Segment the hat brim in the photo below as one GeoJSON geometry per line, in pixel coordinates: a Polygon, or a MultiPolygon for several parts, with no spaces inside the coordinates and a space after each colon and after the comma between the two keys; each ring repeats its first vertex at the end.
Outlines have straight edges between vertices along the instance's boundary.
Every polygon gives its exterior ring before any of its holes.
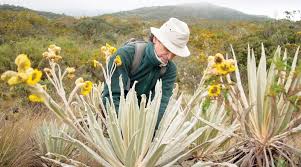
{"type": "Polygon", "coordinates": [[[178,56],[183,57],[188,57],[190,54],[190,52],[187,46],[186,46],[182,48],[180,48],[176,46],[169,41],[167,37],[165,37],[164,33],[162,33],[160,29],[153,27],[150,28],[152,34],[165,46],[168,50],[178,56]]]}

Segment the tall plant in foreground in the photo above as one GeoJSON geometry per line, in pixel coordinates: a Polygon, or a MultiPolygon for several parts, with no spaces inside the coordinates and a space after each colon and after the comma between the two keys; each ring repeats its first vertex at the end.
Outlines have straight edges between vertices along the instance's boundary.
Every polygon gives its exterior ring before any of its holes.
{"type": "MultiPolygon", "coordinates": [[[[300,157],[301,150],[298,149],[288,144],[287,139],[292,135],[301,132],[301,126],[298,122],[300,118],[301,73],[300,66],[297,66],[298,48],[290,66],[287,60],[287,54],[286,50],[281,58],[281,50],[278,46],[268,71],[267,68],[266,57],[263,45],[260,61],[257,67],[254,54],[252,49],[248,48],[248,64],[247,68],[248,84],[247,90],[243,89],[240,77],[239,70],[236,70],[236,85],[231,86],[228,98],[231,109],[236,114],[240,124],[240,132],[235,145],[225,155],[223,160],[242,166],[275,166],[279,161],[283,161],[291,166],[297,166],[296,157],[300,157]]],[[[226,82],[231,83],[230,75],[226,82]]],[[[232,50],[235,59],[234,51],[232,50]]]]}
{"type": "MultiPolygon", "coordinates": [[[[104,166],[126,166],[130,167],[137,166],[170,166],[185,154],[189,145],[209,127],[200,128],[192,133],[189,133],[197,122],[196,116],[187,120],[187,109],[180,106],[181,102],[181,97],[177,100],[171,100],[170,104],[160,124],[156,134],[155,129],[162,94],[161,81],[158,82],[155,89],[155,95],[153,99],[143,96],[139,106],[134,87],[129,91],[127,95],[121,94],[120,100],[119,115],[117,116],[110,89],[111,77],[116,67],[122,63],[118,57],[115,60],[111,70],[106,65],[106,71],[100,63],[93,61],[95,67],[99,66],[103,69],[105,78],[109,88],[110,96],[108,103],[103,104],[102,98],[103,82],[98,85],[94,84],[90,81],[84,81],[81,77],[75,81],[75,87],[69,94],[65,90],[63,84],[63,77],[74,77],[74,68],[68,68],[63,71],[57,63],[62,57],[59,54],[61,49],[55,45],[51,45],[43,55],[49,60],[50,68],[44,69],[48,79],[52,83],[58,94],[59,99],[53,99],[38,82],[41,78],[42,72],[36,69],[32,69],[30,61],[26,55],[19,55],[15,62],[18,67],[18,71],[7,71],[0,77],[11,85],[23,84],[27,84],[33,94],[29,96],[31,101],[42,102],[64,122],[75,130],[79,136],[78,139],[66,133],[61,137],[56,136],[52,137],[75,144],[79,149],[87,152],[100,164],[104,166]]],[[[109,45],[102,47],[102,51],[109,57],[116,49],[109,45]]],[[[80,163],[70,159],[69,164],[78,165],[80,163]]],[[[200,89],[199,94],[206,92],[206,89],[200,89]]],[[[120,87],[123,88],[122,82],[120,78],[120,87]]]]}
{"type": "Polygon", "coordinates": [[[208,127],[197,139],[194,144],[198,146],[195,150],[194,157],[199,160],[204,161],[216,161],[220,156],[224,154],[225,150],[230,146],[229,143],[233,136],[235,131],[239,128],[239,125],[233,116],[233,112],[229,109],[227,98],[225,98],[228,94],[228,88],[234,84],[232,83],[230,84],[223,81],[232,74],[236,68],[234,59],[225,59],[223,55],[218,53],[214,56],[208,56],[208,65],[204,72],[203,78],[200,83],[199,90],[202,87],[200,86],[207,87],[208,97],[199,99],[194,97],[194,106],[191,111],[191,117],[197,117],[199,120],[194,129],[195,130],[204,127],[208,127]],[[198,114],[194,111],[199,111],[198,114]]]}

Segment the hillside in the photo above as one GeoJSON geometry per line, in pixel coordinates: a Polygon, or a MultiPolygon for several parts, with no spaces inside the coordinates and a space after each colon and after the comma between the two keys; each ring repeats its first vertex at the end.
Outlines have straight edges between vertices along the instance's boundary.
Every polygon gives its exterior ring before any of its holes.
{"type": "MultiPolygon", "coordinates": [[[[266,16],[250,15],[233,9],[222,7],[208,3],[203,2],[201,3],[192,3],[176,5],[166,6],[161,6],[145,7],[127,11],[125,11],[109,14],[114,16],[121,17],[140,17],[146,20],[166,20],[171,17],[175,17],[179,18],[183,20],[206,19],[213,20],[266,20],[270,19],[266,16]]],[[[38,15],[43,16],[49,19],[62,18],[67,16],[63,14],[58,14],[50,12],[38,11],[18,6],[10,5],[0,5],[0,11],[3,11],[7,10],[12,11],[25,11],[36,12],[38,15]]],[[[107,13],[103,15],[108,15],[107,13]]]]}
{"type": "Polygon", "coordinates": [[[163,6],[145,7],[123,12],[113,13],[113,15],[124,17],[138,16],[144,19],[148,19],[165,20],[171,17],[176,17],[184,20],[199,19],[203,19],[226,20],[266,20],[270,19],[266,16],[251,15],[232,9],[218,6],[208,3],[202,2],[204,3],[193,3],[185,4],[170,6],[163,6]]]}
{"type": "Polygon", "coordinates": [[[41,16],[43,16],[50,19],[65,17],[67,15],[63,15],[50,12],[39,11],[33,10],[19,6],[10,5],[4,4],[5,5],[0,5],[0,11],[27,11],[34,12],[41,16]]]}

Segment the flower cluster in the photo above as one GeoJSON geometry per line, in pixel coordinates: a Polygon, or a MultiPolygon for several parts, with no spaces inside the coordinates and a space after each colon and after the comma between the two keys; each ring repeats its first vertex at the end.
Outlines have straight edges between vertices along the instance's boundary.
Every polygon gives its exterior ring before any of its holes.
{"type": "Polygon", "coordinates": [[[117,50],[116,48],[112,46],[107,43],[106,42],[106,46],[102,46],[101,48],[101,52],[105,54],[107,58],[108,57],[109,57],[114,54],[117,50]]]}
{"type": "Polygon", "coordinates": [[[40,81],[42,76],[42,72],[37,69],[33,69],[31,66],[31,63],[28,57],[24,54],[19,54],[15,60],[15,64],[17,65],[17,71],[8,71],[4,72],[1,76],[1,79],[7,82],[10,86],[19,84],[24,83],[30,85],[28,86],[32,86],[36,84],[40,81]]]}
{"type": "Polygon", "coordinates": [[[75,74],[75,68],[73,67],[68,67],[66,68],[67,76],[69,79],[73,79],[75,76],[74,72],[75,74]]]}
{"type": "Polygon", "coordinates": [[[225,60],[222,54],[218,53],[214,56],[210,56],[208,57],[208,61],[210,69],[209,68],[209,73],[215,75],[226,75],[230,73],[235,71],[235,61],[232,59],[225,60]]]}
{"type": "MultiPolygon", "coordinates": [[[[62,57],[58,54],[60,54],[61,48],[53,44],[54,45],[50,45],[48,49],[48,52],[44,52],[43,55],[46,59],[50,60],[50,66],[53,68],[44,68],[44,71],[47,75],[49,78],[52,74],[56,75],[54,72],[55,64],[56,64],[58,60],[62,59],[62,57]]],[[[78,78],[75,82],[77,86],[78,86],[81,88],[81,92],[80,93],[85,96],[89,94],[91,91],[93,87],[93,83],[90,81],[84,81],[83,78],[78,78]]],[[[72,79],[75,77],[75,71],[76,71],[74,67],[68,67],[65,69],[65,73],[62,75],[64,78],[65,74],[67,74],[67,78],[72,79]]],[[[108,48],[113,48],[109,45],[107,45],[108,48]]],[[[32,97],[32,99],[37,101],[36,99],[32,97]]],[[[94,64],[95,63],[98,61],[94,60],[94,64]]],[[[51,76],[54,77],[56,76],[51,76]]]]}
{"type": "Polygon", "coordinates": [[[57,62],[63,58],[60,55],[61,48],[53,44],[49,46],[48,51],[49,52],[44,52],[43,55],[43,57],[53,62],[57,62]]]}
{"type": "Polygon", "coordinates": [[[114,58],[114,63],[115,63],[117,67],[122,65],[122,61],[120,55],[117,55],[115,59],[114,58]]]}
{"type": "MultiPolygon", "coordinates": [[[[29,86],[34,86],[40,81],[42,76],[42,72],[41,71],[37,69],[33,69],[31,66],[31,64],[30,60],[27,55],[23,54],[21,54],[17,56],[15,60],[15,64],[17,65],[17,71],[8,71],[4,72],[1,76],[1,79],[5,81],[11,86],[24,83],[25,84],[26,84],[29,86]]],[[[33,94],[29,96],[29,100],[33,102],[42,102],[43,100],[44,99],[40,97],[37,95],[33,94]]]]}
{"type": "Polygon", "coordinates": [[[81,87],[81,94],[85,96],[89,94],[92,90],[93,86],[93,83],[90,81],[84,81],[84,79],[80,77],[81,78],[78,78],[75,82],[76,85],[80,87],[81,87]]]}
{"type": "MultiPolygon", "coordinates": [[[[29,87],[32,94],[28,96],[29,100],[33,102],[42,102],[47,105],[51,100],[48,95],[46,91],[46,85],[42,85],[38,83],[41,79],[42,75],[41,71],[37,69],[33,69],[31,66],[31,62],[27,55],[21,54],[16,57],[15,62],[17,66],[17,71],[6,71],[1,75],[1,79],[8,83],[11,87],[18,84],[24,84],[29,87]]],[[[70,79],[75,77],[75,67],[67,67],[62,74],[61,69],[57,62],[59,60],[63,57],[59,56],[61,48],[55,45],[50,45],[47,52],[44,52],[43,55],[45,58],[49,60],[50,68],[44,68],[44,71],[48,79],[54,86],[58,90],[62,90],[63,86],[62,81],[65,75],[70,79]]],[[[79,88],[80,90],[80,94],[86,96],[92,91],[93,85],[92,81],[85,81],[81,78],[76,80],[76,86],[73,90],[70,96],[74,95],[79,88]]],[[[64,97],[64,92],[63,90],[61,96],[64,97]]]]}
{"type": "Polygon", "coordinates": [[[207,73],[211,79],[212,82],[209,85],[208,89],[208,93],[209,97],[213,97],[214,98],[218,97],[221,93],[222,91],[222,87],[227,87],[223,84],[222,86],[222,80],[218,78],[228,74],[235,71],[236,69],[235,65],[235,61],[232,59],[224,59],[224,56],[220,53],[218,53],[214,56],[209,56],[208,59],[208,71],[207,73]]]}
{"type": "MultiPolygon", "coordinates": [[[[105,54],[106,56],[106,58],[108,58],[116,52],[117,50],[116,48],[112,46],[107,43],[106,42],[106,46],[102,46],[101,48],[101,52],[105,54]]],[[[122,61],[120,55],[117,55],[115,59],[114,58],[114,63],[115,63],[117,67],[122,65],[122,61]]],[[[94,60],[93,65],[95,68],[97,65],[97,64],[94,60]]]]}

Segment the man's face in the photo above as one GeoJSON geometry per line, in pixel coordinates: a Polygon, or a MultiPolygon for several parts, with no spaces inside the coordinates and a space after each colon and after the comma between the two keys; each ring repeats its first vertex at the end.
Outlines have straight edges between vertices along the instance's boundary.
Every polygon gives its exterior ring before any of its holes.
{"type": "Polygon", "coordinates": [[[172,60],[175,56],[175,54],[174,54],[167,49],[156,37],[153,38],[154,48],[157,55],[161,60],[163,63],[167,64],[169,60],[172,60]]]}

